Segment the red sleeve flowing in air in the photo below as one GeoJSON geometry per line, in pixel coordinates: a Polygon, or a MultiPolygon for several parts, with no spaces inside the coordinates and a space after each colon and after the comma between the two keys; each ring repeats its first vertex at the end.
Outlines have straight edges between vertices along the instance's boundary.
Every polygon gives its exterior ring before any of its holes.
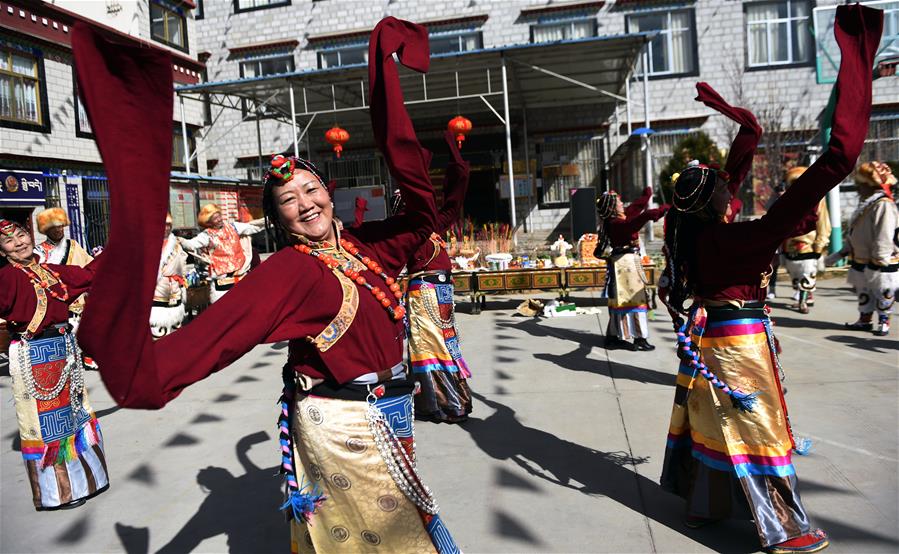
{"type": "MultiPolygon", "coordinates": [[[[444,184],[444,203],[437,217],[436,224],[433,232],[442,235],[459,219],[468,187],[469,177],[469,164],[462,159],[453,135],[447,131],[444,136],[451,154],[451,159],[446,169],[444,184]]],[[[410,274],[426,271],[451,271],[452,263],[445,249],[436,245],[430,238],[421,244],[408,261],[407,269],[410,274]]]]}
{"type": "Polygon", "coordinates": [[[412,254],[429,236],[436,223],[436,206],[428,170],[432,155],[419,143],[410,118],[405,108],[398,70],[393,59],[394,52],[402,64],[412,70],[424,73],[429,69],[430,54],[427,29],[421,26],[387,16],[373,29],[369,47],[370,114],[375,141],[385,158],[391,175],[399,185],[406,207],[403,214],[373,225],[366,224],[354,231],[375,253],[386,273],[392,276],[398,275],[412,254]]]}
{"type": "MultiPolygon", "coordinates": [[[[787,237],[805,232],[815,219],[814,209],[829,190],[840,183],[853,169],[863,146],[871,110],[872,79],[871,70],[882,30],[883,16],[881,11],[858,5],[837,7],[835,33],[842,59],[836,85],[837,102],[834,113],[831,139],[827,151],[790,186],[761,219],[749,222],[710,225],[700,236],[692,239],[698,241],[700,295],[707,298],[756,300],[758,296],[760,275],[767,270],[776,247],[787,237]]],[[[714,107],[729,116],[744,117],[742,109],[731,108],[721,101],[714,102],[714,107]]],[[[739,177],[747,162],[741,155],[741,161],[734,161],[732,177],[739,177]]]]}
{"type": "MultiPolygon", "coordinates": [[[[158,250],[167,208],[171,147],[172,81],[170,56],[132,43],[111,43],[89,27],[76,25],[72,35],[78,80],[110,182],[111,237],[96,273],[78,336],[85,351],[97,360],[105,386],[119,405],[140,408],[160,408],[186,387],[229,365],[258,344],[292,339],[291,354],[296,371],[344,382],[366,372],[386,369],[402,360],[402,322],[393,322],[373,295],[360,293],[358,314],[343,339],[325,354],[299,355],[311,350],[304,337],[317,335],[331,320],[340,306],[341,288],[337,280],[315,259],[288,248],[273,255],[189,325],[154,343],[151,338],[148,322],[158,263],[158,250]]],[[[411,209],[401,238],[353,233],[363,251],[378,256],[395,248],[401,256],[407,256],[420,242],[409,229],[431,228],[435,219],[433,195],[427,175],[428,153],[419,147],[401,99],[388,96],[400,93],[397,71],[390,59],[382,65],[394,68],[386,77],[376,70],[372,98],[373,123],[383,140],[383,148],[411,209]]],[[[414,26],[416,40],[405,46],[406,58],[428,60],[426,31],[414,26]]],[[[398,31],[387,34],[403,45],[402,35],[411,25],[398,23],[398,31]]],[[[386,290],[387,286],[377,275],[366,272],[367,281],[386,290]]]]}

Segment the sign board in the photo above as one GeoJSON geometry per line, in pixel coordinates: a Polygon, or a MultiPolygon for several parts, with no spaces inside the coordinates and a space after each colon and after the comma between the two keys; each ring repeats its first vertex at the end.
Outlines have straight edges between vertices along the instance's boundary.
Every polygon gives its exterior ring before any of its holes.
{"type": "Polygon", "coordinates": [[[334,214],[348,227],[352,225],[355,219],[355,202],[357,197],[363,197],[367,202],[367,210],[364,216],[364,221],[380,220],[387,218],[387,205],[384,186],[377,185],[334,189],[334,214]]]}
{"type": "MultiPolygon", "coordinates": [[[[514,177],[515,193],[516,197],[529,197],[533,195],[533,189],[534,179],[523,175],[514,177]]],[[[497,185],[499,194],[501,199],[508,199],[510,191],[508,175],[501,175],[497,185]]]]}
{"type": "MultiPolygon", "coordinates": [[[[840,52],[834,34],[834,25],[837,5],[814,8],[814,30],[816,54],[816,76],[818,84],[835,83],[840,64],[840,52]]],[[[877,0],[875,1],[862,1],[864,5],[884,11],[884,29],[875,59],[875,66],[882,60],[899,56],[899,0],[877,0]]]]}
{"type": "Polygon", "coordinates": [[[0,168],[0,206],[42,206],[45,202],[45,190],[41,172],[37,171],[6,170],[0,168]]]}

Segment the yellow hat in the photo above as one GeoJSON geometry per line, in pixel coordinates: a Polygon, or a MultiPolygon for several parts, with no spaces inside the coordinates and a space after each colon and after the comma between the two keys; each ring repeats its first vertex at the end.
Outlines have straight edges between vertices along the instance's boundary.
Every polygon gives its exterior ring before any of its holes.
{"type": "Polygon", "coordinates": [[[784,178],[787,186],[792,185],[794,181],[805,172],[808,168],[805,166],[796,166],[786,171],[784,178]]]}
{"type": "Polygon", "coordinates": [[[200,226],[204,227],[208,227],[210,219],[215,213],[220,213],[221,211],[219,207],[215,204],[211,203],[203,206],[200,211],[198,215],[198,222],[200,226]]]}
{"type": "Polygon", "coordinates": [[[855,179],[856,183],[886,190],[897,183],[897,179],[893,174],[889,165],[878,161],[862,163],[857,170],[855,179]]]}
{"type": "Polygon", "coordinates": [[[68,216],[62,208],[55,207],[46,209],[37,214],[36,219],[39,232],[45,234],[50,228],[60,226],[68,226],[70,223],[68,216]]]}

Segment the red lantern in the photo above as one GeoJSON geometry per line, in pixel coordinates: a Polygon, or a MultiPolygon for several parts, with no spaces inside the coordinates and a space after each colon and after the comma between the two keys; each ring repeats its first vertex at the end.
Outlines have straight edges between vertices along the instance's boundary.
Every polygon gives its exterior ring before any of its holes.
{"type": "Polygon", "coordinates": [[[458,144],[458,146],[461,150],[462,143],[465,139],[465,135],[472,130],[472,122],[463,116],[459,115],[449,121],[447,129],[454,134],[458,144]]]}
{"type": "Polygon", "coordinates": [[[336,155],[339,159],[344,145],[349,140],[350,136],[346,130],[335,125],[325,133],[325,138],[328,143],[331,144],[336,155]]]}

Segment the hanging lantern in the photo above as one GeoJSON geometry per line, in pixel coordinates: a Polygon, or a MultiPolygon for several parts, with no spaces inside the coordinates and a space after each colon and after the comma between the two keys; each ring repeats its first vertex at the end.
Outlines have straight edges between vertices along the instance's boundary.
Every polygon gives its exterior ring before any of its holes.
{"type": "Polygon", "coordinates": [[[447,129],[456,136],[454,137],[458,143],[458,146],[461,150],[462,143],[465,139],[465,135],[472,130],[472,122],[463,116],[459,115],[449,121],[447,129]]]}
{"type": "Polygon", "coordinates": [[[328,143],[331,144],[338,159],[339,158],[343,149],[343,144],[349,141],[350,135],[346,130],[336,125],[325,133],[325,138],[328,143]]]}

